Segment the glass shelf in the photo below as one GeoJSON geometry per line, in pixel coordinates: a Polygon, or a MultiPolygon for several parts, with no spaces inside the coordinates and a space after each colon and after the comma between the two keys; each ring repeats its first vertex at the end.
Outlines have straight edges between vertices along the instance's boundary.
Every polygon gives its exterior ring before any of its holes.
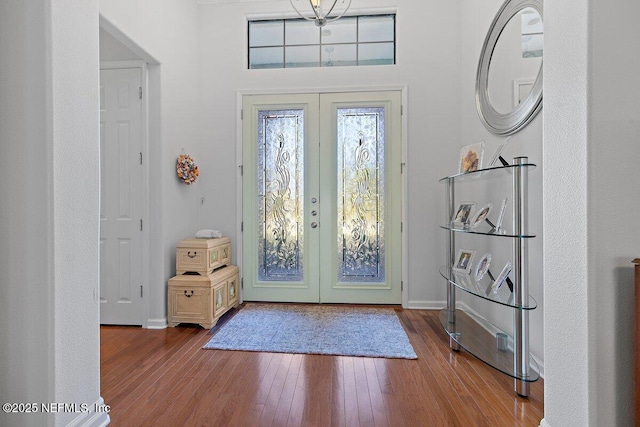
{"type": "Polygon", "coordinates": [[[491,227],[487,224],[482,224],[472,228],[465,229],[456,227],[449,225],[440,225],[440,228],[455,232],[493,236],[511,238],[534,238],[537,236],[528,234],[526,235],[518,235],[511,233],[507,230],[501,229],[499,233],[494,231],[493,227],[491,227]]]}
{"type": "Polygon", "coordinates": [[[449,311],[445,308],[439,312],[439,319],[443,327],[450,337],[469,353],[495,369],[516,379],[527,382],[533,382],[539,380],[539,369],[534,359],[529,354],[529,371],[524,375],[516,375],[513,347],[513,339],[491,323],[458,309],[454,313],[454,323],[449,322],[449,311]],[[506,334],[506,344],[501,351],[498,347],[498,340],[496,334],[506,334]]]}
{"type": "Polygon", "coordinates": [[[518,309],[527,310],[534,310],[537,306],[537,302],[529,295],[526,305],[522,306],[515,304],[513,292],[509,288],[508,283],[505,281],[496,293],[492,289],[493,281],[486,275],[480,281],[476,281],[472,275],[453,271],[448,267],[444,266],[439,270],[442,277],[459,289],[476,296],[499,304],[518,309]]]}
{"type": "Polygon", "coordinates": [[[524,164],[516,164],[512,165],[491,167],[470,172],[456,174],[440,179],[439,182],[446,182],[450,180],[458,181],[462,180],[471,179],[476,180],[482,178],[491,178],[504,176],[506,174],[511,174],[515,168],[520,168],[524,167],[531,170],[535,168],[536,164],[526,163],[524,164]]]}

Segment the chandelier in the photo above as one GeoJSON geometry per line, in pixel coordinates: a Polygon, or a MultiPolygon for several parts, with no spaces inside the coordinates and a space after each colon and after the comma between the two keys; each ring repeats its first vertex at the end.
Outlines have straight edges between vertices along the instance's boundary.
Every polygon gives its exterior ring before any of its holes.
{"type": "Polygon", "coordinates": [[[316,26],[321,27],[342,17],[346,13],[350,6],[352,0],[289,0],[292,6],[299,16],[307,20],[314,21],[316,26]],[[311,9],[303,14],[296,5],[296,4],[300,5],[308,2],[311,9]],[[346,4],[346,7],[336,9],[337,3],[346,4]]]}

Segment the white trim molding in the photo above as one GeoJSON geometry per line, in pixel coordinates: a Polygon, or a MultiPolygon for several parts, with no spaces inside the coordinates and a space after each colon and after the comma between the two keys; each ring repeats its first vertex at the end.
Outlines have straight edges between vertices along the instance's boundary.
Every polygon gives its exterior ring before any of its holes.
{"type": "Polygon", "coordinates": [[[146,328],[149,329],[165,329],[168,327],[168,323],[167,318],[158,318],[154,319],[151,318],[147,319],[146,328]]]}
{"type": "Polygon", "coordinates": [[[96,402],[88,406],[87,411],[82,413],[68,424],[68,427],[102,427],[110,424],[110,418],[109,416],[110,406],[105,404],[104,400],[101,396],[96,402]]]}

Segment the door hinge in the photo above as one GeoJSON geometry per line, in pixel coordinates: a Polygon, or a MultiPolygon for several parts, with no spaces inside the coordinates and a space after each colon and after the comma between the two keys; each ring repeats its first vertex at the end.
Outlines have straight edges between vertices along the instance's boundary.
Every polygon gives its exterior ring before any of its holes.
{"type": "Polygon", "coordinates": [[[142,99],[143,91],[142,87],[139,87],[139,99],[142,99]]]}
{"type": "Polygon", "coordinates": [[[399,231],[403,232],[403,222],[401,222],[401,230],[399,231]]]}
{"type": "Polygon", "coordinates": [[[241,220],[241,232],[243,232],[243,223],[241,220]]]}
{"type": "Polygon", "coordinates": [[[405,162],[401,162],[401,174],[403,174],[406,166],[406,163],[405,162]]]}
{"type": "Polygon", "coordinates": [[[242,177],[243,175],[243,165],[240,165],[239,167],[240,169],[240,173],[242,177]]]}
{"type": "Polygon", "coordinates": [[[403,291],[403,281],[401,281],[401,291],[403,291]]]}
{"type": "Polygon", "coordinates": [[[143,219],[140,219],[140,231],[143,231],[143,219]]]}
{"type": "Polygon", "coordinates": [[[241,109],[241,120],[243,120],[243,109],[241,109]]]}
{"type": "Polygon", "coordinates": [[[143,156],[142,152],[138,153],[140,154],[140,165],[144,164],[143,163],[143,156]]]}
{"type": "Polygon", "coordinates": [[[241,278],[241,289],[243,289],[244,285],[243,278],[241,278]]]}
{"type": "Polygon", "coordinates": [[[402,117],[403,114],[403,105],[400,105],[400,113],[402,117]]]}
{"type": "Polygon", "coordinates": [[[140,285],[140,296],[142,299],[143,295],[143,287],[144,286],[140,285]]]}

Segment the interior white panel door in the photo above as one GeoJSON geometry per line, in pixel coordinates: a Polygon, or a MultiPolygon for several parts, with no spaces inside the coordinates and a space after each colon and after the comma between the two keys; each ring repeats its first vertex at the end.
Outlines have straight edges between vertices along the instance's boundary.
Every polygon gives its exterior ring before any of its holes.
{"type": "Polygon", "coordinates": [[[143,325],[142,299],[142,203],[143,199],[142,162],[142,104],[140,93],[142,73],[141,68],[101,69],[100,109],[101,206],[100,211],[100,282],[101,324],[143,325]]]}

